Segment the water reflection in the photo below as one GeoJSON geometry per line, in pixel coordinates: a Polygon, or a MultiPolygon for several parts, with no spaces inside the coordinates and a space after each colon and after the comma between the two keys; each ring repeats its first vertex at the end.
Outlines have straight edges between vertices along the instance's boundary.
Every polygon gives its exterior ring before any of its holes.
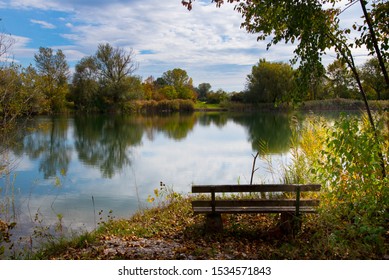
{"type": "Polygon", "coordinates": [[[231,115],[228,115],[230,114],[224,112],[220,113],[216,112],[209,112],[211,113],[201,114],[199,116],[198,121],[201,125],[206,126],[210,126],[208,125],[214,124],[218,127],[220,128],[226,125],[229,119],[231,119],[231,115]]]}
{"type": "Polygon", "coordinates": [[[243,114],[232,117],[233,121],[241,125],[247,129],[248,139],[252,144],[252,148],[257,151],[259,148],[259,142],[263,141],[267,143],[268,153],[273,154],[278,154],[287,152],[289,148],[291,134],[290,123],[290,116],[282,113],[274,114],[276,113],[256,113],[251,115],[243,114]]]}
{"type": "Polygon", "coordinates": [[[141,144],[143,129],[140,125],[128,118],[120,117],[86,116],[79,116],[74,118],[74,145],[78,155],[78,159],[85,164],[99,168],[103,177],[112,178],[117,171],[122,169],[131,164],[130,148],[141,144]]]}
{"type": "MultiPolygon", "coordinates": [[[[290,133],[288,115],[266,114],[231,114],[224,113],[198,113],[187,115],[176,114],[165,116],[77,116],[39,117],[35,119],[31,130],[25,131],[18,142],[10,150],[19,160],[18,166],[13,170],[16,175],[11,187],[15,190],[14,207],[17,211],[17,223],[20,234],[31,232],[34,226],[34,214],[39,213],[44,219],[46,224],[54,224],[58,222],[58,213],[63,216],[64,225],[76,229],[84,227],[90,230],[94,228],[96,212],[113,210],[115,217],[127,217],[139,208],[147,204],[146,199],[162,181],[182,193],[189,193],[191,184],[229,184],[249,182],[252,160],[251,154],[257,150],[259,138],[269,143],[269,152],[275,161],[283,158],[288,151],[290,133]]],[[[266,162],[256,161],[260,169],[256,174],[255,182],[268,182],[265,176],[266,162]]],[[[4,186],[8,184],[4,178],[0,178],[0,190],[6,190],[4,186]]]]}
{"type": "MultiPolygon", "coordinates": [[[[132,164],[132,152],[133,148],[142,146],[142,140],[145,136],[152,143],[158,135],[162,135],[174,141],[182,141],[188,138],[191,131],[198,125],[209,128],[214,126],[221,130],[230,122],[236,123],[247,131],[247,141],[251,142],[252,151],[257,151],[259,147],[258,142],[262,140],[268,143],[268,153],[273,154],[287,153],[289,146],[289,139],[291,134],[288,115],[264,113],[247,114],[209,113],[199,113],[188,115],[177,114],[166,116],[85,116],[45,118],[36,118],[34,133],[26,134],[20,145],[14,147],[13,151],[17,156],[27,155],[30,160],[39,162],[39,171],[45,179],[66,175],[74,152],[77,158],[81,163],[98,169],[104,178],[111,178],[132,164]]],[[[224,137],[233,137],[233,134],[228,134],[224,137]]]]}
{"type": "Polygon", "coordinates": [[[59,174],[66,175],[71,158],[72,145],[69,142],[68,134],[67,134],[69,127],[69,119],[61,117],[63,118],[57,118],[45,119],[47,118],[38,119],[34,126],[35,132],[26,135],[23,140],[18,143],[14,148],[13,151],[16,155],[20,156],[24,154],[28,156],[32,160],[39,160],[39,170],[45,179],[58,176],[59,174]]]}
{"type": "Polygon", "coordinates": [[[133,121],[137,122],[146,132],[150,140],[153,140],[153,135],[160,133],[162,133],[171,139],[179,141],[186,138],[189,132],[193,130],[197,120],[196,116],[193,114],[180,114],[176,113],[171,115],[165,116],[160,116],[156,115],[152,116],[140,116],[134,117],[133,121]]]}

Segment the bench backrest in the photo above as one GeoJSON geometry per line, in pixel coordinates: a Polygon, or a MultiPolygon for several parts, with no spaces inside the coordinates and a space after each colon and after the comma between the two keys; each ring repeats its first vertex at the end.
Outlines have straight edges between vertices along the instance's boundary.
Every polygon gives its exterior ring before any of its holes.
{"type": "Polygon", "coordinates": [[[206,206],[210,202],[212,211],[215,212],[216,202],[219,206],[238,207],[244,207],[256,205],[259,202],[251,201],[226,201],[222,202],[216,201],[216,193],[245,193],[258,192],[262,193],[267,192],[275,193],[280,192],[292,192],[296,193],[296,199],[293,201],[269,201],[269,203],[261,200],[261,205],[269,204],[267,206],[275,205],[280,206],[295,205],[296,215],[298,215],[300,211],[300,207],[306,204],[313,206],[318,206],[318,200],[313,200],[300,202],[300,198],[301,192],[315,192],[320,191],[321,185],[317,184],[256,184],[254,185],[192,185],[192,193],[202,194],[211,193],[211,201],[194,201],[191,204],[199,207],[206,206]]]}
{"type": "Polygon", "coordinates": [[[235,192],[239,193],[244,192],[291,192],[320,191],[321,185],[317,184],[255,184],[251,185],[192,185],[192,193],[231,193],[235,192]]]}

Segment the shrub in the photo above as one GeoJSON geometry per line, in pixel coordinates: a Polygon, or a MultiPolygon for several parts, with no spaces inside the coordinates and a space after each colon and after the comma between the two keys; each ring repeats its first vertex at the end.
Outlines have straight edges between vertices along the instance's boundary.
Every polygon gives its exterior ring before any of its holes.
{"type": "Polygon", "coordinates": [[[138,101],[128,102],[125,107],[125,112],[130,113],[147,113],[170,112],[186,112],[194,110],[194,105],[193,101],[189,100],[184,100],[177,99],[173,100],[163,100],[159,101],[151,100],[144,100],[138,101]]]}
{"type": "Polygon", "coordinates": [[[355,246],[357,251],[366,251],[366,248],[379,254],[385,254],[385,230],[387,226],[389,203],[389,180],[382,173],[380,152],[383,152],[384,164],[388,167],[389,147],[389,137],[388,128],[383,125],[388,121],[388,114],[375,117],[378,129],[378,142],[366,119],[366,118],[343,116],[331,126],[327,123],[317,118],[312,118],[302,125],[296,122],[293,128],[296,142],[292,151],[293,164],[287,170],[287,179],[293,183],[305,183],[310,182],[321,183],[323,188],[321,195],[320,216],[319,220],[325,229],[328,243],[332,251],[338,248],[355,246]]]}

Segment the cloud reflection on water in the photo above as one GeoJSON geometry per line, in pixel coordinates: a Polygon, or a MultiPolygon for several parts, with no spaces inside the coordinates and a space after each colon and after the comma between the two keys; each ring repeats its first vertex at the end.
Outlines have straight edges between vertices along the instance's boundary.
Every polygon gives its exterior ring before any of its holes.
{"type": "MultiPolygon", "coordinates": [[[[181,193],[189,193],[192,184],[223,184],[248,183],[250,179],[253,149],[256,144],[252,142],[262,138],[272,142],[269,144],[271,156],[275,163],[287,160],[289,131],[288,117],[281,115],[272,115],[232,116],[225,114],[194,114],[189,116],[149,117],[81,117],[37,118],[40,129],[25,136],[22,146],[16,146],[13,152],[21,158],[21,163],[15,171],[17,175],[15,186],[18,191],[16,201],[20,227],[28,229],[36,213],[40,214],[45,223],[50,224],[58,222],[57,214],[62,214],[64,225],[73,228],[93,229],[98,211],[103,209],[105,214],[112,209],[114,217],[128,217],[138,209],[147,205],[146,199],[161,182],[181,193]],[[95,203],[93,207],[92,196],[95,203]]],[[[259,169],[255,176],[255,182],[272,180],[272,176],[266,172],[267,164],[262,159],[256,162],[259,169]]]]}

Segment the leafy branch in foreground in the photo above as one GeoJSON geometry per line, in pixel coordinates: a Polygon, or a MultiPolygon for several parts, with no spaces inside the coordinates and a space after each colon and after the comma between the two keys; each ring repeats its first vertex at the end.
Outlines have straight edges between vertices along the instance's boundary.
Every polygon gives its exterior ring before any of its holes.
{"type": "MultiPolygon", "coordinates": [[[[243,17],[242,27],[250,33],[258,34],[258,40],[266,40],[270,39],[267,48],[282,42],[295,44],[293,63],[299,62],[300,82],[300,90],[306,90],[311,82],[312,74],[323,68],[322,63],[322,57],[330,50],[335,48],[338,58],[342,58],[350,68],[358,85],[361,96],[365,103],[371,127],[377,131],[360,77],[354,62],[353,51],[357,48],[365,47],[373,54],[377,56],[381,70],[385,78],[387,88],[389,89],[389,80],[383,57],[386,57],[389,44],[387,37],[381,36],[389,30],[382,24],[388,18],[387,12],[389,5],[388,1],[375,1],[367,8],[367,1],[362,0],[358,1],[354,0],[344,1],[336,0],[292,1],[288,0],[282,1],[226,0],[211,0],[219,7],[226,2],[231,3],[236,3],[235,8],[243,17]],[[359,27],[356,23],[349,27],[342,27],[345,23],[341,21],[341,14],[359,1],[364,21],[359,27]],[[349,40],[353,29],[358,37],[353,40],[349,40]]],[[[386,177],[385,164],[381,149],[378,154],[381,159],[381,170],[383,177],[386,177]]],[[[188,10],[192,9],[192,0],[181,2],[188,10]]],[[[377,132],[373,140],[380,146],[377,132]]]]}

